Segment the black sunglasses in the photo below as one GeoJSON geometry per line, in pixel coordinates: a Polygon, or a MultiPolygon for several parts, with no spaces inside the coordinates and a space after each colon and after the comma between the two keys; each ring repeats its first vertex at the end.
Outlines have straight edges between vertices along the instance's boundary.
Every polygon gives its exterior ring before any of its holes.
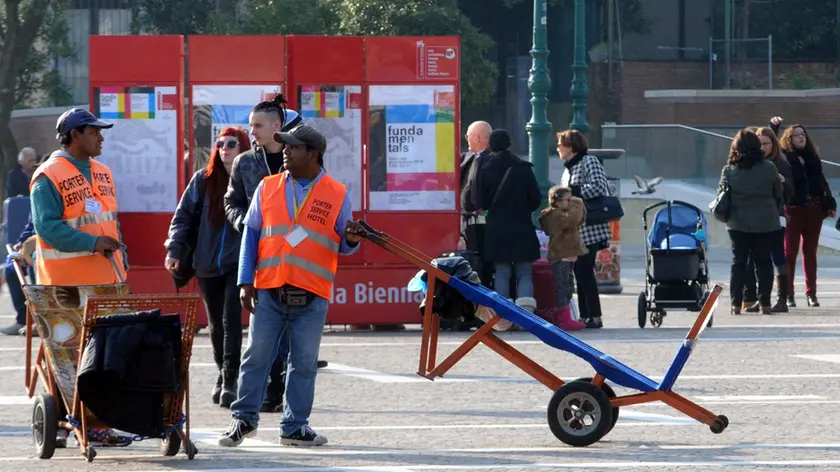
{"type": "Polygon", "coordinates": [[[238,141],[234,140],[220,140],[216,142],[216,148],[221,149],[226,146],[229,149],[234,149],[239,145],[238,141]]]}

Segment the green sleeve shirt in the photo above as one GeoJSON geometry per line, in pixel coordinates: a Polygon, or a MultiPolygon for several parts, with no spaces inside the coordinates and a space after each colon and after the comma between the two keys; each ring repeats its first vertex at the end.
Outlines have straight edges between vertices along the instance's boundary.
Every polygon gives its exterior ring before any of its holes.
{"type": "MultiPolygon", "coordinates": [[[[62,252],[94,252],[96,237],[87,233],[73,228],[64,223],[63,218],[64,206],[60,194],[55,186],[47,176],[41,175],[35,180],[30,194],[31,212],[34,227],[37,235],[54,248],[62,252]]],[[[67,157],[64,157],[78,169],[87,181],[91,184],[91,170],[89,161],[82,161],[67,157]]],[[[126,246],[121,244],[125,268],[128,271],[128,257],[126,251],[126,246]]],[[[118,221],[117,220],[118,236],[122,244],[122,239],[118,221]]]]}

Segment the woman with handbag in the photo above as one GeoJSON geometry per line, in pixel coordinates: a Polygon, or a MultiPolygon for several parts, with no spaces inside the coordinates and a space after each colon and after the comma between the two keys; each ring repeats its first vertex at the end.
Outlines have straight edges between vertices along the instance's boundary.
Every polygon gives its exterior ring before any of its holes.
{"type": "Polygon", "coordinates": [[[540,258],[540,246],[531,214],[540,207],[541,195],[531,163],[521,159],[510,151],[511,139],[506,130],[499,129],[492,132],[489,140],[490,152],[486,163],[479,167],[472,198],[476,207],[487,211],[483,258],[485,262],[492,263],[495,269],[494,290],[503,297],[513,300],[511,277],[515,276],[515,304],[531,312],[536,310],[533,283],[533,262],[540,258]]]}
{"type": "Polygon", "coordinates": [[[250,149],[248,135],[240,128],[228,127],[219,134],[209,160],[209,166],[195,173],[187,187],[172,218],[168,238],[165,244],[167,251],[165,266],[173,275],[183,273],[186,269],[182,264],[191,264],[203,297],[207,314],[213,355],[218,371],[218,375],[211,396],[213,402],[227,408],[237,397],[237,381],[240,367],[242,334],[241,307],[237,282],[238,261],[241,236],[225,218],[223,198],[227,188],[234,159],[241,153],[250,149]]]}
{"type": "Polygon", "coordinates": [[[762,314],[771,314],[771,296],[773,281],[773,266],[771,260],[771,250],[773,241],[780,229],[779,210],[783,202],[783,191],[782,178],[774,164],[765,158],[760,139],[755,132],[745,129],[739,131],[732,141],[727,165],[723,167],[718,188],[718,198],[713,202],[712,209],[717,219],[725,221],[730,238],[733,255],[730,276],[730,313],[736,315],[741,314],[744,291],[744,282],[749,260],[753,261],[758,282],[758,298],[762,314]]]}
{"type": "Polygon", "coordinates": [[[799,124],[793,124],[786,129],[780,140],[782,151],[791,167],[794,192],[784,208],[788,217],[785,238],[785,250],[789,272],[787,305],[795,308],[794,291],[794,280],[796,261],[801,243],[802,250],[807,302],[809,307],[818,307],[817,290],[817,251],[823,220],[836,213],[836,201],[832,196],[822,168],[822,164],[816,147],[805,128],[799,124]]]}
{"type": "MultiPolygon", "coordinates": [[[[788,282],[788,267],[784,249],[785,239],[786,216],[783,208],[779,208],[781,228],[774,236],[770,251],[772,263],[776,270],[777,299],[771,308],[772,313],[783,313],[788,312],[787,300],[788,282]]],[[[765,158],[776,166],[782,181],[784,201],[786,202],[793,195],[793,179],[790,165],[782,153],[776,133],[773,129],[767,127],[749,128],[756,133],[760,140],[765,158]]],[[[749,259],[745,276],[743,310],[747,312],[757,313],[761,310],[758,302],[757,283],[755,276],[755,264],[749,259]]]]}
{"type": "Polygon", "coordinates": [[[573,267],[577,288],[580,318],[588,328],[598,329],[603,327],[601,307],[597,282],[594,271],[597,252],[607,248],[612,235],[608,222],[592,223],[592,218],[599,218],[598,213],[590,210],[590,204],[595,200],[610,196],[610,192],[606,173],[600,161],[595,157],[588,154],[588,142],[582,133],[576,130],[567,130],[557,134],[558,144],[557,150],[565,168],[560,185],[571,188],[573,196],[581,198],[587,206],[587,221],[580,228],[581,237],[588,253],[577,258],[573,267]]]}

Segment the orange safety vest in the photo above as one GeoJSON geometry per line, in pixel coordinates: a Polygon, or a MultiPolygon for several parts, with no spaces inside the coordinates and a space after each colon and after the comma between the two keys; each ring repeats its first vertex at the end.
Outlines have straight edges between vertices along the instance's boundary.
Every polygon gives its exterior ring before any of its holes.
{"type": "Polygon", "coordinates": [[[346,187],[325,173],[309,191],[303,202],[295,202],[300,206],[298,215],[291,221],[286,201],[286,182],[291,176],[286,172],[264,178],[260,196],[262,224],[255,281],[255,288],[260,289],[278,288],[287,284],[310,292],[329,300],[338,263],[338,256],[341,239],[334,229],[346,192],[346,187]],[[307,236],[294,246],[288,242],[300,239],[303,230],[307,236]]]}
{"type": "MultiPolygon", "coordinates": [[[[74,165],[66,159],[65,153],[57,152],[43,164],[39,166],[31,179],[30,189],[42,174],[50,179],[60,195],[64,208],[62,220],[72,228],[94,236],[109,236],[119,241],[117,221],[118,206],[112,173],[106,165],[92,159],[90,161],[93,186],[74,165]],[[87,208],[86,200],[97,201],[100,205],[99,214],[94,214],[98,209],[87,208]]],[[[36,245],[36,271],[38,283],[44,285],[72,286],[110,284],[118,282],[117,274],[110,261],[100,254],[88,252],[63,252],[54,248],[39,236],[36,245]]],[[[122,251],[117,251],[113,255],[117,268],[125,280],[122,251]]]]}

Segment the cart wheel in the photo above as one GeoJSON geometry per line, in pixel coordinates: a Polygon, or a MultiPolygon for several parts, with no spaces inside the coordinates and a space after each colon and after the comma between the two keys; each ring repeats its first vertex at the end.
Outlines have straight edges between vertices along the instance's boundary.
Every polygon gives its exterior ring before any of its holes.
{"type": "Polygon", "coordinates": [[[162,455],[167,456],[175,456],[179,452],[181,445],[181,438],[178,431],[176,430],[167,434],[164,438],[160,439],[160,451],[162,455]]]}
{"type": "Polygon", "coordinates": [[[195,456],[198,452],[198,450],[195,445],[191,440],[190,442],[188,442],[185,448],[185,451],[189,460],[193,460],[195,456]]]}
{"type": "Polygon", "coordinates": [[[646,292],[640,292],[638,299],[638,303],[637,307],[638,313],[638,321],[639,327],[643,329],[645,327],[647,318],[647,307],[646,292]]]}
{"type": "Polygon", "coordinates": [[[38,458],[43,459],[49,459],[53,456],[56,446],[56,438],[58,426],[57,405],[53,396],[45,393],[37,396],[33,405],[32,420],[31,428],[38,458]]]}
{"type": "Polygon", "coordinates": [[[663,311],[659,311],[651,313],[650,318],[651,325],[655,327],[655,328],[659,328],[662,324],[664,317],[666,313],[663,311]]]}
{"type": "Polygon", "coordinates": [[[720,434],[728,427],[729,421],[727,417],[723,415],[718,415],[709,429],[715,434],[720,434]]]}
{"type": "Polygon", "coordinates": [[[548,423],[553,434],[562,442],[570,446],[583,447],[590,445],[598,441],[608,432],[612,425],[612,409],[609,403],[609,398],[604,390],[588,382],[574,381],[564,385],[554,393],[548,407],[548,423]]]}
{"type": "Polygon", "coordinates": [[[96,456],[97,454],[94,448],[90,446],[88,446],[88,447],[84,454],[85,457],[87,462],[92,462],[96,456]]]}
{"type": "MultiPolygon", "coordinates": [[[[613,389],[605,382],[601,387],[602,389],[610,399],[618,397],[617,396],[613,389]]],[[[606,434],[608,434],[617,422],[619,415],[619,407],[612,407],[613,416],[611,425],[606,434]]],[[[586,377],[585,378],[575,379],[583,382],[591,383],[593,379],[586,377]]]]}

